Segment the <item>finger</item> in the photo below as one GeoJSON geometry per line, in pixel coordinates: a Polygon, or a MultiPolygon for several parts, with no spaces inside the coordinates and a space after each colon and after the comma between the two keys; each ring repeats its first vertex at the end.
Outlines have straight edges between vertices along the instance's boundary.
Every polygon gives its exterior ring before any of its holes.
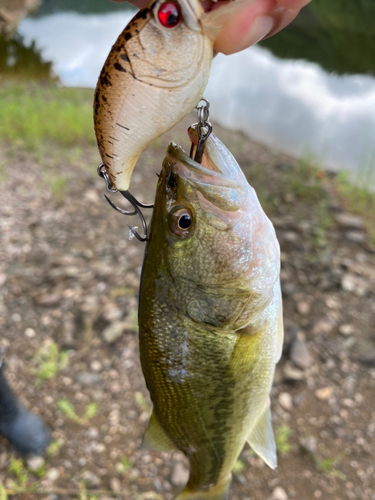
{"type": "Polygon", "coordinates": [[[228,55],[242,50],[256,43],[265,37],[274,30],[277,21],[272,14],[276,5],[275,0],[259,0],[243,7],[224,25],[217,38],[214,45],[214,50],[228,55]]]}
{"type": "Polygon", "coordinates": [[[308,4],[312,0],[277,0],[277,3],[281,6],[286,7],[284,8],[295,10],[299,10],[308,4]]]}

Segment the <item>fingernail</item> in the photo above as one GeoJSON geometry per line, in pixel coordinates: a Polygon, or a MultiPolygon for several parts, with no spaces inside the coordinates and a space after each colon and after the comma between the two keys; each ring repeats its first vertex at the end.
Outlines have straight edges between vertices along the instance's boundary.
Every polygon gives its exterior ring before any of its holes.
{"type": "Polygon", "coordinates": [[[238,50],[242,50],[258,42],[268,35],[272,30],[274,28],[275,22],[274,18],[269,16],[258,16],[255,20],[250,30],[242,39],[239,45],[238,50]]]}

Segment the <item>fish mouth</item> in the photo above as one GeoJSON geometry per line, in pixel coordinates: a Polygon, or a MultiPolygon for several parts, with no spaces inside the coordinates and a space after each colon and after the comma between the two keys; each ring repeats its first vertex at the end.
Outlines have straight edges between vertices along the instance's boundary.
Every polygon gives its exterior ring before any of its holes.
{"type": "MultiPolygon", "coordinates": [[[[195,161],[185,153],[181,147],[172,142],[167,149],[167,164],[171,168],[166,173],[166,187],[173,187],[169,184],[177,185],[176,176],[181,178],[197,191],[208,201],[222,210],[232,212],[237,211],[245,204],[247,189],[247,181],[234,158],[213,133],[206,141],[201,164],[195,161]]],[[[191,156],[195,155],[199,138],[196,124],[189,128],[188,132],[191,142],[191,156]]]]}

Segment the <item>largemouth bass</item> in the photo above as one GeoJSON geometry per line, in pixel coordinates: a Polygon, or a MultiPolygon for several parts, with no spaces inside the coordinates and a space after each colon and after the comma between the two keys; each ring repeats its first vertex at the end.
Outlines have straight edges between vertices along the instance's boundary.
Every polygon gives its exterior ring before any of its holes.
{"type": "Polygon", "coordinates": [[[197,104],[202,96],[208,80],[213,54],[213,42],[204,33],[199,19],[204,11],[199,0],[158,1],[152,0],[145,8],[139,11],[120,35],[113,47],[100,74],[95,94],[94,109],[94,124],[99,150],[113,186],[118,190],[125,191],[129,188],[131,175],[139,155],[147,145],[171,128],[189,113],[197,104]]]}
{"type": "MultiPolygon", "coordinates": [[[[279,246],[273,226],[262,210],[254,190],[248,183],[236,161],[224,145],[212,133],[206,142],[202,164],[196,163],[175,143],[169,145],[158,184],[148,244],[144,261],[140,293],[139,324],[141,364],[154,407],[143,445],[154,449],[183,451],[190,463],[190,475],[187,485],[175,500],[224,500],[227,496],[231,479],[231,471],[246,441],[271,468],[276,467],[276,453],[269,404],[269,397],[275,366],[281,355],[283,336],[282,308],[279,276],[280,266],[279,246]]],[[[189,128],[189,134],[195,148],[198,140],[196,128],[189,128]]]]}

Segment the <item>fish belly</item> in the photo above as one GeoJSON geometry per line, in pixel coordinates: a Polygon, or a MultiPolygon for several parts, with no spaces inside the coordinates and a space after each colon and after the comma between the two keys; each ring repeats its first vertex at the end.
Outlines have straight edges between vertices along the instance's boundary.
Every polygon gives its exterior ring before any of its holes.
{"type": "MultiPolygon", "coordinates": [[[[191,321],[170,312],[173,308],[155,300],[153,304],[153,329],[140,321],[140,341],[141,361],[146,381],[154,406],[154,413],[162,429],[174,445],[186,455],[190,463],[190,476],[185,492],[210,491],[215,485],[229,484],[232,469],[243,447],[252,428],[256,424],[266,405],[273,378],[276,354],[277,320],[278,314],[275,305],[271,304],[264,313],[263,327],[255,332],[249,327],[237,332],[216,331],[211,328],[204,329],[191,321]]],[[[202,498],[198,496],[181,496],[182,498],[202,498]]],[[[218,499],[225,498],[225,490],[218,499]]],[[[139,315],[142,320],[142,308],[139,315]]]]}

